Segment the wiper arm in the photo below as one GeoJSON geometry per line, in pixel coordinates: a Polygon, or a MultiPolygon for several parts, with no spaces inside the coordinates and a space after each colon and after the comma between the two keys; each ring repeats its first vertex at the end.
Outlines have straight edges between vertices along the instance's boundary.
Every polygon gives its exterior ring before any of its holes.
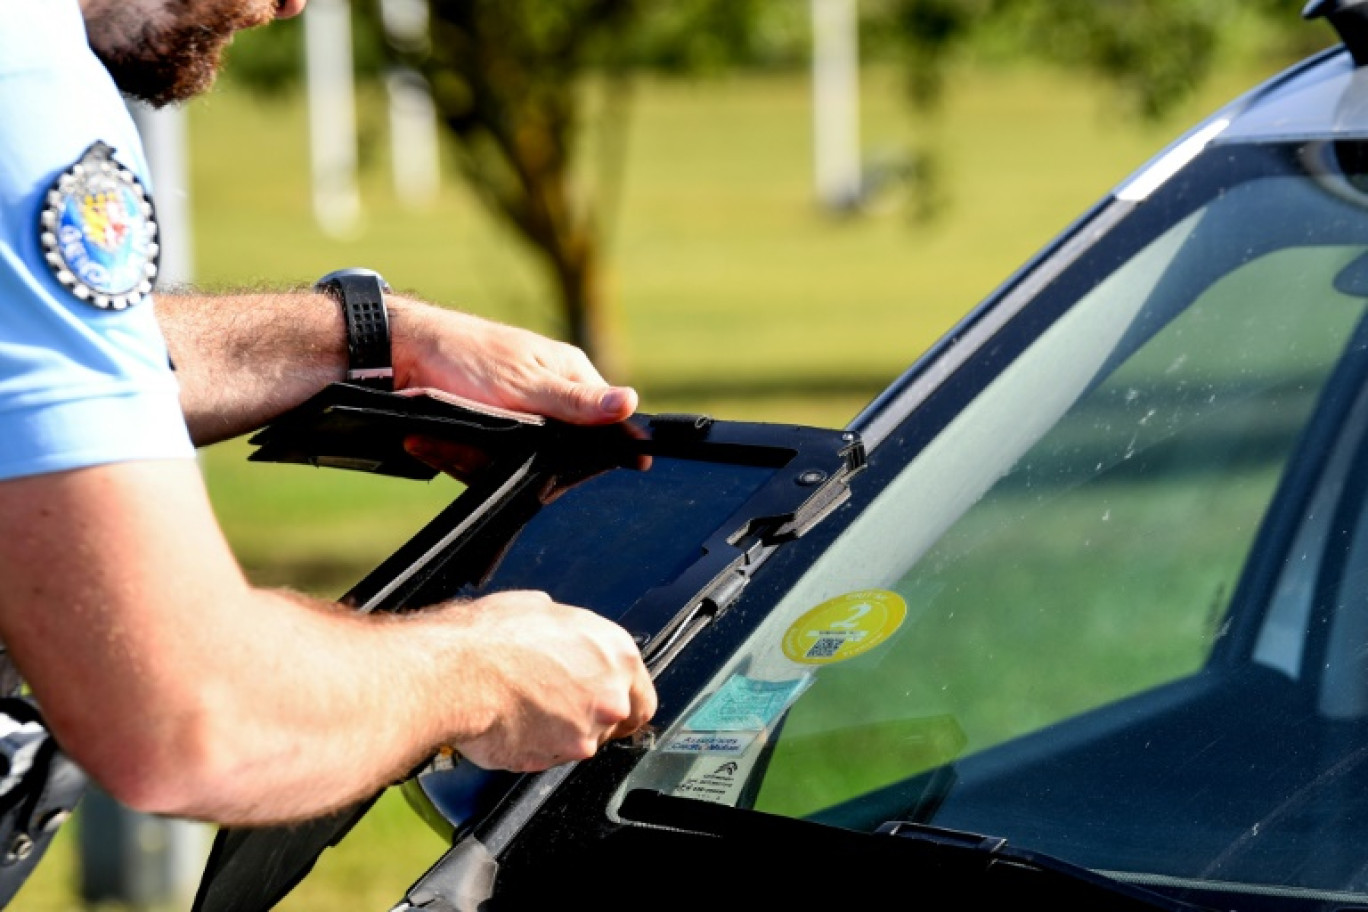
{"type": "Polygon", "coordinates": [[[1136,885],[1125,883],[1038,852],[1009,846],[1006,839],[893,820],[868,833],[645,790],[634,790],[625,797],[618,814],[625,820],[690,832],[734,845],[739,856],[760,848],[784,859],[787,870],[836,870],[847,864],[860,871],[861,888],[875,895],[916,893],[953,896],[957,908],[991,908],[998,904],[1018,906],[1029,899],[1039,899],[1054,912],[1214,912],[1209,908],[1183,902],[1136,885]]]}

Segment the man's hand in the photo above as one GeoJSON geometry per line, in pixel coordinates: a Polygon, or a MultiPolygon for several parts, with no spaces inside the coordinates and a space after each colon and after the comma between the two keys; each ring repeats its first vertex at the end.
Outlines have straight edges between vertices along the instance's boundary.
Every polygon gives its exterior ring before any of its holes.
{"type": "Polygon", "coordinates": [[[387,298],[390,314],[396,387],[433,387],[495,406],[539,414],[575,424],[606,424],[624,420],[635,412],[639,400],[633,388],[609,385],[580,349],[532,332],[456,311],[415,304],[395,295],[387,298]]]}
{"type": "Polygon", "coordinates": [[[636,645],[623,629],[593,612],[556,603],[542,592],[510,591],[440,608],[442,618],[465,630],[476,647],[466,677],[472,686],[450,695],[470,730],[453,732],[450,745],[479,767],[527,772],[539,771],[566,762],[589,759],[608,741],[629,736],[646,724],[657,708],[657,697],[636,645]]]}

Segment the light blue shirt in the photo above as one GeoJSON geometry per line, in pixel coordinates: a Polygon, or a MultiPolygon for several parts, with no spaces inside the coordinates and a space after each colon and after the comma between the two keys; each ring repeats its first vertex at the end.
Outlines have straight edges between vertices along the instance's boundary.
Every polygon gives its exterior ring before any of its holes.
{"type": "Polygon", "coordinates": [[[55,179],[70,168],[97,140],[114,149],[113,159],[132,172],[149,192],[148,169],[137,130],[112,79],[88,46],[78,0],[27,0],[0,4],[0,479],[128,460],[194,457],[194,451],[179,407],[178,388],[150,296],[122,310],[98,308],[61,282],[45,258],[40,219],[55,179]]]}

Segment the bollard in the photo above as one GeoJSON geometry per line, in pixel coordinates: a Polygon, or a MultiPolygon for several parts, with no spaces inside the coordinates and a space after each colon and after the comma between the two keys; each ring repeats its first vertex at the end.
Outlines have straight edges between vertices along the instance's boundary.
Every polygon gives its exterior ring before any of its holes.
{"type": "Polygon", "coordinates": [[[87,904],[118,903],[142,909],[187,908],[192,898],[207,856],[208,842],[203,824],[131,811],[92,784],[80,805],[76,823],[80,860],[80,896],[87,904]]]}

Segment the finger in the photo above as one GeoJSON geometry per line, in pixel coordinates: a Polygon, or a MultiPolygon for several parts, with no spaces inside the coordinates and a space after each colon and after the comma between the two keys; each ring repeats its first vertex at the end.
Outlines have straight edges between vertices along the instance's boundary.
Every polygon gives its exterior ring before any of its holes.
{"type": "Polygon", "coordinates": [[[613,386],[597,397],[596,407],[603,418],[606,422],[622,421],[634,414],[639,404],[639,398],[634,388],[613,386]]]}
{"type": "Polygon", "coordinates": [[[610,424],[625,420],[636,411],[640,399],[632,387],[600,385],[562,381],[546,388],[533,404],[532,410],[569,423],[591,425],[610,424]]]}
{"type": "MultiPolygon", "coordinates": [[[[650,454],[643,452],[635,453],[631,465],[624,464],[624,468],[628,468],[640,471],[649,471],[653,464],[653,459],[650,454]]],[[[628,436],[635,440],[642,440],[646,439],[646,433],[642,428],[629,424],[624,426],[628,436]]]]}
{"type": "Polygon", "coordinates": [[[488,454],[475,447],[418,435],[409,435],[404,438],[403,445],[406,452],[428,465],[463,482],[468,481],[491,462],[488,454]]]}
{"type": "Polygon", "coordinates": [[[634,679],[629,690],[630,710],[627,716],[609,731],[608,740],[614,740],[629,737],[647,725],[656,712],[658,698],[652,680],[643,667],[634,679]]]}

